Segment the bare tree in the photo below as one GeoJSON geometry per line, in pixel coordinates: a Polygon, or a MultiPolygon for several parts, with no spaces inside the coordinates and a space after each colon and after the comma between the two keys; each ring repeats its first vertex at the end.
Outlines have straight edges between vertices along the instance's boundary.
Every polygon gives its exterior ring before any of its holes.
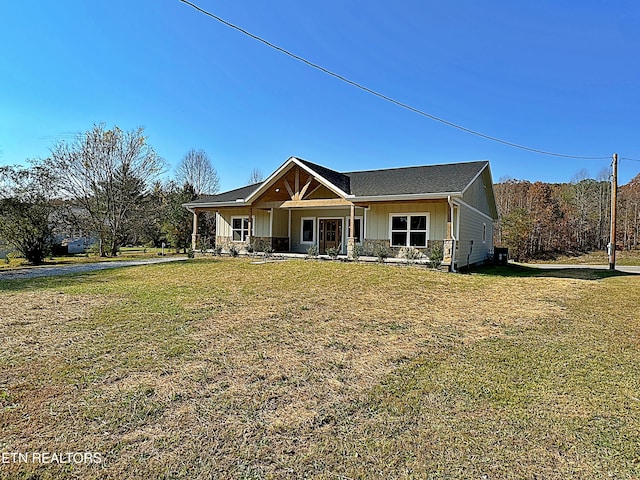
{"type": "Polygon", "coordinates": [[[95,233],[99,241],[100,254],[105,255],[105,246],[108,242],[110,253],[115,256],[125,237],[135,213],[141,206],[143,197],[164,169],[164,162],[147,142],[141,127],[126,133],[117,127],[107,130],[104,124],[99,124],[77,137],[73,143],[60,142],[52,150],[52,156],[44,162],[57,174],[60,193],[68,199],[75,208],[74,221],[80,226],[95,233]]]}
{"type": "Polygon", "coordinates": [[[191,185],[197,195],[218,193],[219,187],[219,180],[217,172],[213,166],[212,162],[208,155],[202,150],[191,149],[183,158],[176,169],[176,179],[178,183],[182,185],[187,184],[191,185]]]}
{"type": "Polygon", "coordinates": [[[262,182],[264,180],[264,176],[261,171],[257,168],[253,168],[251,172],[248,180],[249,184],[254,184],[262,182]]]}

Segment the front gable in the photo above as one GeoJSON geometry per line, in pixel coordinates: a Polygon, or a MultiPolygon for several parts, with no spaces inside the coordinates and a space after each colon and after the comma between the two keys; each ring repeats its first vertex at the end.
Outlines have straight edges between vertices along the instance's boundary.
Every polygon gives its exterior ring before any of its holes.
{"type": "MultiPolygon", "coordinates": [[[[247,197],[246,202],[257,207],[269,207],[292,208],[310,206],[320,206],[322,202],[327,205],[347,205],[349,201],[345,200],[349,195],[311,167],[309,163],[301,161],[295,157],[291,157],[264,182],[252,194],[247,197]]],[[[335,172],[336,175],[342,175],[335,172]]]]}

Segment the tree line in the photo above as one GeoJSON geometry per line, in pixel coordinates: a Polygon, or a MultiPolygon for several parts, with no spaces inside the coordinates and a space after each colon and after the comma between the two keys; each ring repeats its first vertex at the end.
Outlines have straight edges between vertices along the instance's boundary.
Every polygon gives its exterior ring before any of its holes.
{"type": "MultiPolygon", "coordinates": [[[[192,149],[180,160],[173,179],[163,177],[169,167],[149,143],[142,128],[125,131],[116,126],[108,129],[104,124],[97,124],[71,142],[63,141],[55,144],[48,158],[31,160],[28,167],[14,166],[0,167],[0,244],[4,243],[13,248],[31,264],[41,263],[55,248],[55,240],[83,236],[91,240],[97,253],[102,256],[116,255],[121,247],[128,244],[160,247],[162,244],[184,250],[189,246],[192,226],[191,215],[182,205],[202,195],[218,193],[219,178],[210,158],[204,151],[192,149]]],[[[206,241],[215,235],[215,225],[212,218],[204,216],[199,225],[201,237],[206,241]]],[[[255,168],[250,177],[256,180],[261,174],[255,168]]]]}
{"type": "MultiPolygon", "coordinates": [[[[494,185],[499,217],[495,230],[495,245],[509,247],[510,257],[517,260],[549,258],[559,254],[575,254],[606,249],[610,241],[611,184],[609,180],[609,172],[603,170],[597,179],[588,178],[584,172],[580,172],[572,182],[553,184],[510,179],[506,179],[494,185]]],[[[616,244],[618,249],[635,249],[639,246],[640,216],[640,174],[629,183],[619,188],[617,206],[617,233],[616,244]]]]}
{"type": "MultiPolygon", "coordinates": [[[[71,142],[63,141],[55,144],[49,157],[30,161],[30,167],[0,166],[0,246],[4,243],[12,247],[31,264],[41,263],[55,248],[54,240],[81,235],[91,239],[99,256],[116,255],[123,245],[169,246],[185,251],[191,243],[192,216],[182,205],[202,195],[218,193],[219,178],[210,158],[204,151],[192,149],[180,161],[173,178],[163,178],[168,166],[150,144],[142,128],[125,131],[116,126],[108,130],[104,124],[97,124],[71,142]]],[[[609,242],[611,193],[608,172],[604,171],[594,180],[581,171],[572,182],[554,184],[505,179],[494,185],[499,216],[495,231],[494,245],[508,247],[512,258],[519,260],[549,257],[561,253],[576,253],[606,249],[609,242]]],[[[636,249],[640,241],[640,174],[628,184],[619,189],[616,244],[619,249],[636,249]]],[[[216,223],[211,216],[202,215],[199,220],[199,234],[204,247],[214,244],[216,223]]],[[[250,171],[249,183],[261,182],[263,178],[259,170],[250,171]]]]}

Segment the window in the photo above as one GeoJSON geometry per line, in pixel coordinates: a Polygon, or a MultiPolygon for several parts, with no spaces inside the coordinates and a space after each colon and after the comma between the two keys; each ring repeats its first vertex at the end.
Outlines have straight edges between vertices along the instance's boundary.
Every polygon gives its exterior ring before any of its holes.
{"type": "Polygon", "coordinates": [[[300,243],[308,243],[310,244],[315,243],[315,217],[303,217],[301,220],[301,238],[300,243]]]}
{"type": "Polygon", "coordinates": [[[482,238],[482,243],[486,243],[487,230],[486,223],[483,223],[482,238]]]}
{"type": "Polygon", "coordinates": [[[390,234],[391,246],[396,247],[409,246],[425,248],[427,246],[428,232],[428,223],[429,215],[424,213],[418,214],[392,214],[390,217],[390,234]]]}
{"type": "MultiPolygon", "coordinates": [[[[354,228],[355,232],[354,233],[355,241],[358,245],[362,243],[362,217],[354,217],[354,228]]],[[[351,237],[350,232],[350,217],[345,217],[345,221],[347,226],[347,238],[351,237]]]]}
{"type": "MultiPolygon", "coordinates": [[[[245,242],[248,236],[250,236],[249,231],[249,217],[232,217],[231,221],[232,231],[232,241],[237,242],[245,242]]],[[[253,231],[250,233],[253,234],[253,231]]]]}

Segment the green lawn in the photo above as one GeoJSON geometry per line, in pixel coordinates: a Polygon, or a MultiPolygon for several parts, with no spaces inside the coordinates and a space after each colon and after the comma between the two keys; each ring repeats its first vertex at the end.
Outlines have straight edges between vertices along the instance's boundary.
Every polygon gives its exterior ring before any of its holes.
{"type": "Polygon", "coordinates": [[[542,272],[513,266],[489,269],[470,274],[447,274],[416,267],[303,260],[254,264],[248,259],[207,259],[105,271],[88,275],[0,283],[2,348],[0,352],[0,452],[100,452],[104,461],[98,465],[51,465],[0,463],[0,477],[37,478],[273,478],[639,478],[640,467],[640,276],[588,270],[542,272]]]}
{"type": "MultiPolygon", "coordinates": [[[[58,256],[47,257],[42,265],[68,265],[72,264],[130,260],[135,260],[147,258],[155,258],[163,254],[162,248],[146,247],[123,247],[117,256],[113,257],[101,257],[93,253],[58,256]]],[[[7,269],[21,268],[29,266],[25,259],[20,257],[10,258],[0,260],[0,270],[7,269]]],[[[164,248],[164,255],[176,255],[175,249],[169,248],[164,248]]]]}
{"type": "MultiPolygon", "coordinates": [[[[554,263],[567,264],[590,265],[609,265],[609,260],[607,251],[595,251],[590,253],[571,255],[563,255],[553,260],[537,262],[539,263],[554,263]]],[[[616,265],[632,266],[636,266],[640,265],[640,249],[634,250],[616,251],[616,265]]]]}

